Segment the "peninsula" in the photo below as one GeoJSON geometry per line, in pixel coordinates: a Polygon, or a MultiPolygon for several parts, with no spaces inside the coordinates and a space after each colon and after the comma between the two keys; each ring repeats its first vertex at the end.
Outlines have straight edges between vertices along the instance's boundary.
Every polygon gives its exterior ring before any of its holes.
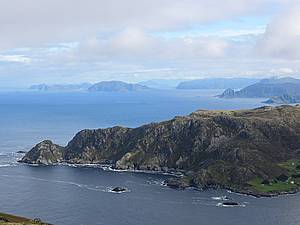
{"type": "Polygon", "coordinates": [[[187,116],[179,116],[168,121],[153,123],[136,128],[116,127],[92,130],[82,130],[64,147],[55,144],[48,140],[43,141],[31,149],[20,161],[24,163],[50,165],[62,163],[81,164],[111,164],[114,168],[128,170],[145,170],[171,172],[181,172],[184,176],[167,180],[166,184],[172,187],[182,188],[191,186],[203,189],[208,188],[223,188],[257,196],[270,196],[296,192],[300,186],[300,105],[292,106],[287,105],[275,107],[268,106],[250,110],[217,111],[199,110],[187,116]]]}

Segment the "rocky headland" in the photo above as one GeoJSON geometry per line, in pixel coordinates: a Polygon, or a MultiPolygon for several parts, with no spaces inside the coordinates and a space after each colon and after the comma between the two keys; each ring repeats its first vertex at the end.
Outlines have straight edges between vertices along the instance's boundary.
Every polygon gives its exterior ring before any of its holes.
{"type": "Polygon", "coordinates": [[[280,194],[296,192],[300,186],[300,105],[294,106],[265,107],[249,110],[223,111],[215,111],[199,110],[187,116],[180,116],[165,122],[147,124],[138,128],[114,127],[105,129],[87,130],[80,131],[65,147],[57,145],[48,140],[43,141],[35,146],[22,158],[21,162],[33,164],[50,165],[62,163],[79,164],[111,164],[115,169],[165,171],[179,171],[183,173],[182,177],[173,178],[165,182],[168,186],[176,188],[194,187],[202,189],[211,188],[223,188],[257,196],[271,196],[280,194]]]}
{"type": "Polygon", "coordinates": [[[269,98],[263,103],[274,104],[291,104],[300,102],[300,79],[285,77],[287,78],[278,78],[264,79],[256,83],[246,87],[240,90],[236,91],[232,89],[227,89],[220,95],[217,97],[226,98],[269,98]]]}

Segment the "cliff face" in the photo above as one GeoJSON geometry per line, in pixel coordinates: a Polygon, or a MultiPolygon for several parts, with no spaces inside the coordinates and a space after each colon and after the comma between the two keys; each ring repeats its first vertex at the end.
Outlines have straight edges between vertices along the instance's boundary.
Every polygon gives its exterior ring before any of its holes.
{"type": "Polygon", "coordinates": [[[31,163],[49,165],[56,163],[60,163],[64,160],[63,159],[64,148],[51,142],[50,140],[46,140],[38,144],[27,153],[26,154],[22,159],[23,162],[27,163],[31,163]]]}
{"type": "Polygon", "coordinates": [[[300,159],[300,105],[296,106],[266,107],[251,110],[229,111],[197,111],[185,117],[177,117],[171,120],[159,123],[148,124],[134,129],[121,127],[93,130],[84,130],[80,132],[70,141],[66,147],[60,147],[48,141],[43,141],[26,154],[22,161],[27,163],[48,164],[60,162],[77,163],[111,163],[119,169],[168,170],[172,169],[185,171],[188,177],[185,183],[199,187],[208,187],[213,186],[246,189],[250,181],[257,178],[265,180],[270,180],[284,174],[288,175],[289,171],[278,164],[293,159],[300,159]]]}

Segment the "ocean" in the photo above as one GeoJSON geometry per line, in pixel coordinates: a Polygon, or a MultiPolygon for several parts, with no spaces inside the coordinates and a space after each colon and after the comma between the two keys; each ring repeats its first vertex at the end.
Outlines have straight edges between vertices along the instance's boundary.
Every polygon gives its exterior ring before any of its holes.
{"type": "Polygon", "coordinates": [[[27,151],[37,143],[45,139],[50,139],[59,144],[64,145],[81,129],[103,128],[117,125],[135,127],[148,123],[170,119],[178,115],[186,115],[198,109],[241,109],[261,107],[263,99],[221,99],[214,97],[223,90],[195,90],[191,91],[179,90],[151,91],[126,93],[59,93],[37,92],[0,92],[0,211],[33,218],[38,217],[45,221],[58,225],[180,225],[184,224],[195,225],[230,225],[234,224],[243,225],[258,225],[262,224],[283,225],[291,225],[300,224],[299,207],[300,194],[283,196],[272,198],[259,198],[231,193],[225,190],[212,190],[200,191],[192,189],[182,190],[176,190],[165,187],[162,183],[167,175],[157,174],[110,171],[95,167],[57,166],[42,166],[38,167],[18,164],[17,160],[24,155],[15,152],[23,150],[27,151]],[[231,199],[240,203],[238,207],[219,207],[220,197],[225,195],[231,199]],[[110,191],[114,186],[123,186],[128,188],[128,192],[118,194],[110,191]]]}

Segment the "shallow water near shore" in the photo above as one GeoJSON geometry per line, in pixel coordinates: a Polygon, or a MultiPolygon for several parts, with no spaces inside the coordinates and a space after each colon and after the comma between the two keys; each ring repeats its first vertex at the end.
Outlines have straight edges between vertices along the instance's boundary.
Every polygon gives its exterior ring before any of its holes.
{"type": "Polygon", "coordinates": [[[203,91],[178,91],[174,90],[139,93],[96,93],[92,94],[84,93],[37,93],[33,92],[19,93],[0,93],[0,211],[33,218],[40,217],[45,221],[58,225],[101,225],[138,225],[142,224],[149,225],[155,224],[170,225],[195,224],[228,225],[234,224],[245,225],[272,224],[277,225],[289,225],[300,224],[299,207],[300,194],[282,196],[271,198],[259,198],[231,193],[225,190],[214,190],[200,191],[189,189],[183,191],[171,189],[162,185],[163,180],[169,175],[111,171],[89,166],[44,166],[40,167],[18,164],[17,160],[23,155],[14,153],[21,150],[28,150],[35,144],[44,139],[50,139],[57,143],[64,145],[70,140],[75,133],[84,128],[96,128],[120,125],[135,127],[145,123],[170,119],[175,116],[188,114],[197,109],[228,109],[251,108],[262,106],[261,99],[224,100],[211,97],[222,92],[217,90],[203,91]],[[241,206],[235,207],[223,207],[217,206],[222,200],[222,196],[227,196],[230,201],[238,202],[241,206]],[[125,187],[129,190],[121,194],[110,192],[113,188],[118,186],[125,187]]]}
{"type": "Polygon", "coordinates": [[[105,171],[99,168],[85,167],[53,166],[44,166],[40,167],[19,165],[17,166],[1,168],[0,182],[1,186],[1,211],[15,213],[32,217],[40,217],[49,222],[66,225],[77,224],[110,224],[114,225],[121,224],[187,224],[236,224],[298,224],[300,220],[298,211],[300,195],[290,195],[273,198],[259,198],[231,193],[225,190],[214,190],[200,191],[189,189],[183,191],[171,189],[162,185],[163,180],[168,176],[163,175],[126,172],[105,171]],[[235,207],[219,207],[220,196],[227,196],[231,201],[238,202],[241,206],[235,207]],[[128,191],[120,194],[111,192],[112,188],[117,186],[127,187],[128,191]]]}

